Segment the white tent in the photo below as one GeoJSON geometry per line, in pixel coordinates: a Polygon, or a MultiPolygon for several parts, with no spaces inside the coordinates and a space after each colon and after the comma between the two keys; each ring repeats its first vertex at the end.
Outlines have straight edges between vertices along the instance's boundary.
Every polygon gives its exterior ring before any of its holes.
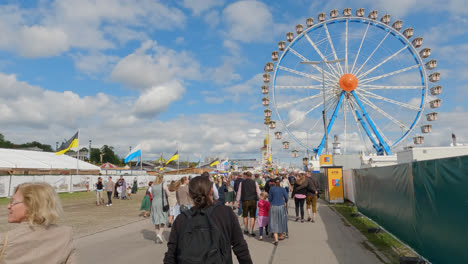
{"type": "Polygon", "coordinates": [[[10,149],[6,149],[0,148],[0,168],[10,168],[45,169],[77,169],[77,166],[81,170],[99,170],[99,167],[89,163],[79,160],[77,164],[77,159],[71,157],[66,155],[56,155],[55,153],[47,152],[30,151],[24,150],[10,149]]]}

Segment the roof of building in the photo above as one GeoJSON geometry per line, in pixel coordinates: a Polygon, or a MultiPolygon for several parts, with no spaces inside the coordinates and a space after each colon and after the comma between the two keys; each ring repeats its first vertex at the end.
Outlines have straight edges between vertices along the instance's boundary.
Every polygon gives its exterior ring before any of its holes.
{"type": "Polygon", "coordinates": [[[23,150],[13,149],[8,149],[0,148],[0,168],[17,168],[40,169],[77,169],[77,167],[81,170],[99,170],[100,168],[94,165],[71,157],[66,155],[57,155],[52,152],[43,152],[23,150]]]}

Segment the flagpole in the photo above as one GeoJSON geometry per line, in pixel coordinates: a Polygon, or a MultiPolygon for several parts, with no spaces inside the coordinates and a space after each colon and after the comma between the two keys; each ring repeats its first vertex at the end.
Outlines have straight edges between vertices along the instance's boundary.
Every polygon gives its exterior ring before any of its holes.
{"type": "Polygon", "coordinates": [[[177,174],[179,174],[179,163],[180,157],[179,159],[180,156],[178,144],[178,142],[176,143],[177,145],[177,152],[179,156],[177,160],[177,174]]]}
{"type": "Polygon", "coordinates": [[[142,171],[143,170],[142,167],[142,160],[143,162],[142,157],[142,152],[140,148],[140,170],[142,171]]]}

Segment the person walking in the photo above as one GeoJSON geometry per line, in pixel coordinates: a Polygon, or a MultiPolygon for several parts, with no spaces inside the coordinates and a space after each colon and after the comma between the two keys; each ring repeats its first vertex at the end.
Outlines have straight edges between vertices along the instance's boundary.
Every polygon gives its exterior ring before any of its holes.
{"type": "Polygon", "coordinates": [[[127,187],[127,184],[124,178],[121,175],[121,188],[120,199],[124,200],[127,199],[126,191],[127,187]]]}
{"type": "Polygon", "coordinates": [[[275,182],[275,186],[270,187],[269,197],[269,201],[271,205],[269,217],[269,223],[268,227],[270,233],[273,233],[274,237],[274,242],[272,243],[276,246],[279,240],[284,240],[284,233],[288,232],[287,220],[286,205],[288,201],[288,197],[285,188],[280,187],[281,179],[276,177],[275,182]]]}
{"type": "Polygon", "coordinates": [[[158,174],[151,188],[151,192],[153,200],[152,203],[150,217],[151,223],[155,226],[156,234],[156,243],[163,243],[164,240],[162,235],[166,224],[168,221],[168,209],[169,205],[167,199],[167,195],[168,191],[167,187],[163,183],[163,174],[158,174]],[[167,212],[165,209],[166,206],[167,212]]]}
{"type": "Polygon", "coordinates": [[[132,194],[136,194],[138,190],[138,184],[137,177],[135,177],[133,181],[133,183],[131,191],[132,194]]]}
{"type": "Polygon", "coordinates": [[[227,184],[226,182],[227,188],[227,192],[225,198],[226,204],[232,208],[234,211],[235,209],[235,200],[234,183],[233,174],[231,174],[228,179],[227,184]]]}
{"type": "MultiPolygon", "coordinates": [[[[234,185],[234,189],[236,197],[237,197],[239,189],[239,186],[240,184],[243,180],[243,178],[240,174],[236,173],[235,178],[234,185]]],[[[241,205],[238,205],[238,207],[237,205],[238,211],[237,213],[239,217],[242,213],[242,209],[241,205]]]]}
{"type": "Polygon", "coordinates": [[[101,177],[98,177],[98,182],[96,184],[96,206],[104,205],[104,195],[103,197],[104,186],[101,177]]]}
{"type": "Polygon", "coordinates": [[[257,225],[259,228],[259,240],[263,240],[263,230],[265,227],[266,234],[268,237],[268,230],[269,216],[270,206],[271,206],[268,200],[268,193],[264,192],[263,191],[260,195],[260,200],[258,203],[258,214],[257,225]]]}
{"type": "Polygon", "coordinates": [[[224,181],[223,176],[219,175],[216,179],[216,182],[215,187],[217,188],[219,197],[216,203],[216,204],[221,205],[225,205],[226,201],[225,199],[227,191],[228,191],[226,185],[224,181]]]}
{"type": "Polygon", "coordinates": [[[307,209],[308,217],[307,221],[314,223],[315,221],[316,214],[317,210],[317,200],[319,193],[320,188],[318,180],[310,173],[308,173],[306,179],[308,184],[306,198],[307,209]]]}
{"type": "Polygon", "coordinates": [[[252,173],[247,171],[244,175],[244,180],[240,183],[237,195],[237,200],[239,207],[242,200],[242,212],[244,228],[244,234],[250,234],[253,238],[255,235],[254,231],[255,221],[256,216],[257,202],[260,197],[260,190],[258,185],[252,178],[252,173]],[[249,216],[250,218],[250,233],[249,230],[249,216]]]}
{"type": "Polygon", "coordinates": [[[118,190],[121,185],[121,179],[118,179],[114,186],[114,198],[119,199],[119,194],[118,190]]]}
{"type": "Polygon", "coordinates": [[[169,229],[171,227],[173,222],[180,213],[180,207],[177,202],[177,199],[176,192],[180,186],[180,180],[178,181],[171,181],[170,186],[169,184],[168,190],[169,214],[169,221],[168,225],[169,229]]]}
{"type": "Polygon", "coordinates": [[[114,183],[111,176],[110,177],[109,175],[108,180],[105,185],[105,188],[107,193],[108,203],[107,202],[106,206],[112,206],[112,193],[114,189],[114,183]]]}
{"type": "Polygon", "coordinates": [[[180,208],[180,212],[182,212],[191,208],[192,204],[192,202],[190,198],[188,186],[188,180],[185,176],[180,179],[181,183],[180,187],[177,189],[176,194],[177,204],[178,204],[180,208]]]}
{"type": "Polygon", "coordinates": [[[144,197],[142,201],[142,203],[140,207],[140,210],[144,210],[145,212],[143,216],[145,219],[150,213],[151,207],[152,195],[151,197],[152,187],[153,181],[150,181],[148,185],[148,188],[144,197]]]}
{"type": "Polygon", "coordinates": [[[170,234],[166,252],[163,260],[163,264],[190,263],[183,260],[188,260],[192,263],[205,263],[204,258],[216,256],[217,260],[208,263],[233,263],[231,250],[236,255],[237,259],[240,264],[253,264],[247,244],[243,237],[241,229],[236,216],[232,210],[225,206],[213,206],[213,191],[211,181],[206,177],[194,177],[189,184],[189,191],[191,199],[194,201],[194,207],[184,213],[180,214],[175,221],[170,234]],[[209,223],[207,227],[210,237],[215,237],[219,239],[210,243],[210,239],[199,239],[200,232],[197,229],[187,230],[187,228],[193,227],[192,223],[199,223],[202,219],[204,224],[209,223]],[[214,248],[210,248],[210,246],[217,246],[216,251],[217,254],[205,254],[212,253],[214,248]],[[191,236],[186,238],[185,236],[191,236]]]}
{"type": "Polygon", "coordinates": [[[301,219],[300,217],[302,224],[304,221],[304,204],[306,199],[308,183],[306,180],[305,175],[304,173],[300,173],[297,178],[294,184],[293,190],[290,198],[294,198],[295,204],[296,218],[296,222],[299,221],[299,212],[300,210],[301,219]]]}

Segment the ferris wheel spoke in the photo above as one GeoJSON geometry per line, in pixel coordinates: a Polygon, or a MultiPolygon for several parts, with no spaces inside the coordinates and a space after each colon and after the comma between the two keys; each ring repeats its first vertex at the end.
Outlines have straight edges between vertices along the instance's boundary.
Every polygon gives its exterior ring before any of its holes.
{"type": "Polygon", "coordinates": [[[282,105],[277,105],[278,110],[279,109],[287,107],[291,105],[293,105],[304,101],[314,99],[323,96],[321,91],[318,94],[311,96],[303,98],[293,101],[281,104],[282,105]]]}
{"type": "Polygon", "coordinates": [[[401,106],[412,110],[419,111],[420,109],[419,107],[393,100],[376,94],[369,91],[362,90],[360,91],[364,93],[362,95],[376,99],[386,101],[386,102],[401,106]]]}
{"type": "Polygon", "coordinates": [[[329,72],[333,72],[335,76],[340,76],[340,75],[336,69],[328,63],[326,58],[318,48],[316,45],[308,35],[307,33],[304,33],[304,37],[305,36],[307,40],[317,53],[321,58],[323,62],[328,68],[331,71],[329,72]]]}
{"type": "Polygon", "coordinates": [[[321,76],[317,76],[315,75],[309,74],[302,72],[289,68],[279,65],[278,68],[282,70],[290,72],[295,74],[301,76],[311,79],[312,79],[321,83],[323,82],[323,78],[321,76]]]}
{"type": "Polygon", "coordinates": [[[390,31],[389,31],[377,46],[373,51],[368,57],[366,60],[361,66],[354,74],[356,77],[363,68],[366,64],[372,57],[375,53],[380,47],[385,40],[388,36],[390,33],[390,31]]]}
{"type": "Polygon", "coordinates": [[[368,30],[370,26],[370,23],[368,23],[367,27],[361,41],[360,46],[357,53],[355,58],[350,72],[353,73],[355,65],[356,65],[356,62],[358,58],[362,47],[367,34],[368,30]]]}
{"type": "Polygon", "coordinates": [[[345,73],[348,73],[348,21],[350,20],[346,20],[345,31],[345,73]]]}
{"type": "MultiPolygon", "coordinates": [[[[303,61],[309,61],[309,59],[308,59],[298,52],[292,48],[289,48],[289,52],[290,51],[299,58],[303,61]]],[[[326,79],[331,80],[335,79],[335,76],[331,75],[327,70],[326,72],[323,68],[324,75],[328,78],[326,79]]],[[[322,69],[316,65],[314,64],[310,64],[310,65],[321,73],[322,73],[322,69]]]]}
{"type": "MultiPolygon", "coordinates": [[[[328,29],[327,24],[324,24],[324,28],[326,32],[327,38],[329,42],[335,60],[339,60],[338,59],[333,43],[328,29]]],[[[338,61],[337,65],[337,69],[339,70],[340,75],[344,75],[343,70],[340,63],[338,61]]]]}
{"type": "Polygon", "coordinates": [[[410,66],[399,70],[373,77],[361,80],[360,81],[360,85],[367,84],[380,79],[404,72],[419,67],[419,64],[415,64],[417,65],[410,66]]]}
{"type": "Polygon", "coordinates": [[[310,109],[302,115],[297,118],[286,125],[286,127],[292,126],[291,125],[305,117],[307,115],[314,110],[323,104],[323,102],[321,102],[310,109]]]}
{"type": "Polygon", "coordinates": [[[367,105],[368,105],[376,111],[386,117],[401,128],[405,128],[406,130],[410,130],[409,129],[405,124],[400,121],[399,121],[394,118],[389,114],[384,111],[373,103],[364,95],[363,94],[356,91],[357,94],[361,96],[363,102],[367,105]]]}
{"type": "Polygon", "coordinates": [[[302,86],[284,85],[276,85],[275,88],[278,89],[308,89],[323,90],[322,85],[318,85],[302,86]]]}
{"type": "Polygon", "coordinates": [[[407,49],[408,45],[404,47],[390,56],[388,57],[384,60],[368,71],[362,74],[357,77],[359,79],[363,78],[384,64],[388,61],[396,56],[404,50],[407,49]]]}
{"type": "Polygon", "coordinates": [[[364,90],[375,90],[388,89],[392,90],[399,89],[422,89],[425,87],[423,86],[400,86],[382,85],[371,85],[366,84],[362,85],[359,85],[358,88],[364,90]]]}

